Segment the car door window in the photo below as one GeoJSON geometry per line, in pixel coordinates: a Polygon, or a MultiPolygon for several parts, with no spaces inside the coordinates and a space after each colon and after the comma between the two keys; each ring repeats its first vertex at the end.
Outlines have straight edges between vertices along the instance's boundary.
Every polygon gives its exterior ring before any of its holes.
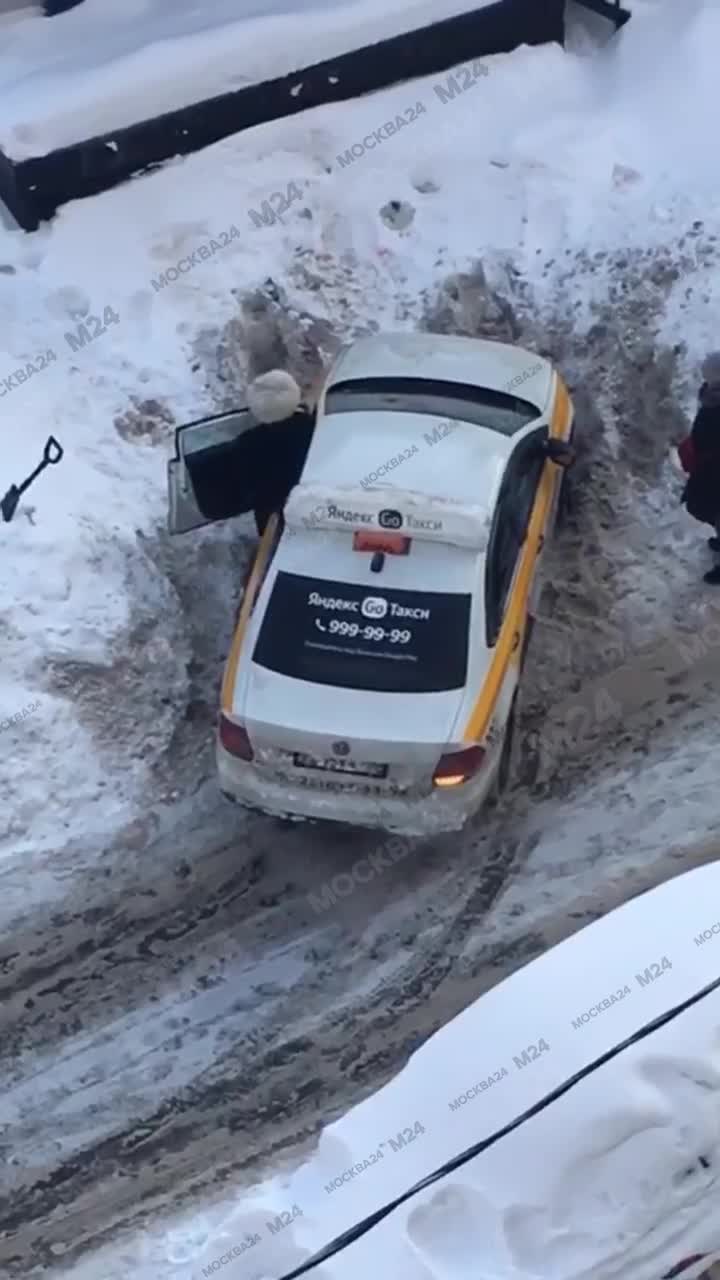
{"type": "Polygon", "coordinates": [[[169,529],[171,533],[181,533],[215,521],[229,518],[248,509],[246,500],[249,477],[239,471],[238,441],[255,423],[248,410],[238,410],[203,419],[177,428],[175,440],[176,457],[168,462],[169,529]]]}
{"type": "Polygon", "coordinates": [[[486,573],[486,625],[488,646],[492,647],[496,642],[503,620],[511,587],[527,532],[546,458],[539,447],[548,434],[544,428],[522,441],[510,460],[502,483],[489,540],[486,573]]]}

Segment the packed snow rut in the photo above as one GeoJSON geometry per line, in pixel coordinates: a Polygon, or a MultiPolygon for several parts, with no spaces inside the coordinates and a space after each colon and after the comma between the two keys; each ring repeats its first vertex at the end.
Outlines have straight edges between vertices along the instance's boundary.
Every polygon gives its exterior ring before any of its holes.
{"type": "MultiPolygon", "coordinates": [[[[138,584],[124,641],[102,666],[56,658],[45,675],[48,691],[71,698],[100,750],[150,764],[156,788],[145,814],[109,849],[82,842],[37,860],[35,902],[16,872],[4,873],[0,898],[2,1030],[0,1253],[8,1274],[28,1276],[32,1263],[66,1261],[134,1223],[234,1182],[241,1191],[279,1151],[297,1154],[321,1126],[382,1083],[433,1030],[506,973],[623,897],[668,876],[680,846],[688,863],[709,857],[711,829],[666,821],[668,762],[680,811],[708,781],[707,718],[713,714],[720,657],[720,607],[698,589],[702,542],[677,505],[679,481],[667,458],[672,439],[682,433],[688,399],[681,348],[663,348],[658,337],[667,300],[679,276],[714,261],[714,248],[695,227],[693,261],[684,262],[682,246],[654,253],[569,256],[566,269],[548,263],[549,293],[541,309],[513,264],[497,262],[449,277],[435,295],[413,300],[397,279],[397,322],[430,330],[506,338],[548,354],[563,370],[575,397],[581,458],[570,511],[556,539],[523,687],[512,784],[502,803],[482,814],[460,838],[416,843],[395,860],[379,857],[374,878],[321,909],[318,904],[336,875],[384,845],[380,836],[337,827],[287,826],[228,808],[215,791],[211,741],[218,682],[250,544],[248,522],[171,542],[161,529],[128,550],[128,573],[138,584]],[[633,800],[633,817],[647,835],[626,849],[627,779],[647,768],[646,807],[633,800]],[[568,305],[569,277],[597,278],[592,318],[583,326],[568,305]],[[166,607],[144,593],[140,563],[159,587],[166,607]],[[546,851],[558,829],[558,865],[546,851]]],[[[301,254],[285,290],[273,282],[238,299],[238,316],[222,331],[205,330],[194,345],[211,404],[224,407],[239,399],[246,378],[280,361],[292,368],[310,395],[337,344],[361,327],[337,302],[361,268],[329,253],[321,260],[301,254]],[[318,315],[294,306],[318,278],[318,315]]],[[[117,428],[143,447],[156,440],[160,468],[173,418],[153,404],[131,410],[117,428]]]]}

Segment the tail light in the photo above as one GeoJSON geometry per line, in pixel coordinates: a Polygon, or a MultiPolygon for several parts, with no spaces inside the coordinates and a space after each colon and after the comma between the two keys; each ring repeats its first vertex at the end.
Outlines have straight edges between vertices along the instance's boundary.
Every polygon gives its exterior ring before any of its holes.
{"type": "Polygon", "coordinates": [[[254,752],[247,732],[243,726],[231,720],[221,713],[219,723],[219,739],[222,746],[232,755],[237,758],[248,762],[254,760],[254,752]]]}
{"type": "Polygon", "coordinates": [[[462,750],[442,755],[433,775],[433,782],[436,787],[450,787],[459,785],[465,782],[475,775],[482,766],[485,758],[485,748],[478,746],[472,746],[462,750]]]}

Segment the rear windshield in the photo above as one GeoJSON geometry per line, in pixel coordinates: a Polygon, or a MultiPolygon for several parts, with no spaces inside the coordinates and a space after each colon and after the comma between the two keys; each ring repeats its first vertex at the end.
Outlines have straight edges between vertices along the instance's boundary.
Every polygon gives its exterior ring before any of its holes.
{"type": "Polygon", "coordinates": [[[466,680],[471,596],[467,594],[411,591],[377,586],[356,585],[281,572],[277,576],[253,654],[253,662],[276,673],[317,684],[368,691],[395,693],[428,693],[462,689],[466,680]]]}
{"type": "Polygon", "coordinates": [[[388,410],[456,419],[487,428],[509,437],[538,418],[540,410],[529,402],[507,392],[493,391],[466,384],[419,378],[392,377],[349,380],[335,384],[326,394],[325,411],[326,415],[347,412],[388,410]]]}

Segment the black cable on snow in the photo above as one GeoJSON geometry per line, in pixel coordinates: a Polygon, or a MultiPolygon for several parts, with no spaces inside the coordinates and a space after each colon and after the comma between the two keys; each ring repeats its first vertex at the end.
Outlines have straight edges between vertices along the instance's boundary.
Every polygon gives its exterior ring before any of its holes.
{"type": "Polygon", "coordinates": [[[502,1138],[539,1113],[585,1078],[633,1044],[640,1041],[681,1014],[720,987],[720,977],[691,997],[646,1024],[626,1039],[594,1060],[503,1127],[450,1160],[390,1202],[347,1230],[298,1267],[277,1280],[297,1280],[369,1231],[379,1222],[423,1189],[447,1175],[493,1145],[502,1138]]]}

